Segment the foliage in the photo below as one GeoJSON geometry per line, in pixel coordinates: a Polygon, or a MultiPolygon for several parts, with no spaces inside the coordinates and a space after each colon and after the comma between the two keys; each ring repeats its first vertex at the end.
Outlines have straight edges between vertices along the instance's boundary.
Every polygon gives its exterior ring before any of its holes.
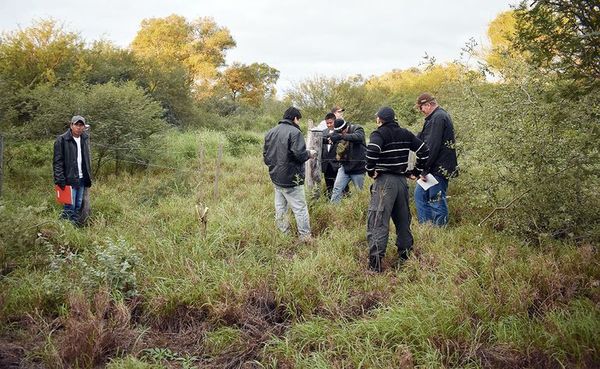
{"type": "Polygon", "coordinates": [[[600,79],[600,64],[597,59],[600,54],[600,6],[596,3],[583,0],[538,0],[532,2],[531,7],[524,1],[519,6],[515,14],[516,20],[516,32],[514,46],[519,50],[528,52],[530,62],[536,67],[557,72],[575,80],[581,81],[587,85],[596,85],[600,79]]]}
{"type": "Polygon", "coordinates": [[[318,76],[313,78],[307,79],[294,86],[292,90],[287,93],[287,97],[291,100],[293,104],[302,110],[304,116],[318,122],[322,120],[326,113],[330,111],[333,106],[343,106],[346,110],[344,117],[352,122],[363,123],[367,121],[373,121],[374,115],[379,107],[375,96],[366,89],[364,85],[364,77],[358,76],[343,78],[330,78],[322,76],[318,76]]]}
{"type": "Polygon", "coordinates": [[[130,50],[122,49],[107,41],[93,41],[91,47],[84,50],[86,62],[89,66],[85,76],[85,81],[89,84],[102,84],[110,82],[124,82],[138,79],[140,74],[138,66],[138,62],[134,55],[130,50]]]}
{"type": "Polygon", "coordinates": [[[147,63],[157,63],[159,68],[167,68],[174,65],[181,65],[185,70],[191,82],[195,83],[196,90],[200,97],[204,95],[218,75],[218,67],[224,64],[226,51],[236,45],[227,28],[218,26],[212,18],[199,18],[190,22],[181,16],[171,15],[165,18],[154,18],[142,20],[141,27],[131,45],[133,52],[147,63]]]}
{"type": "Polygon", "coordinates": [[[262,137],[259,137],[255,134],[250,133],[242,131],[230,131],[226,133],[227,142],[227,148],[230,154],[235,157],[238,157],[242,155],[257,150],[252,150],[252,148],[258,148],[262,142],[262,137]]]}
{"type": "Polygon", "coordinates": [[[102,166],[103,161],[111,157],[115,160],[115,171],[119,171],[121,160],[137,162],[139,158],[138,153],[142,149],[154,143],[149,138],[168,129],[168,125],[161,119],[162,110],[157,102],[145,95],[142,89],[138,87],[131,81],[122,85],[111,83],[91,87],[86,99],[85,108],[81,110],[92,126],[94,153],[95,151],[96,172],[102,166]]]}
{"type": "Polygon", "coordinates": [[[485,60],[489,67],[498,70],[506,68],[508,62],[517,57],[516,50],[512,47],[514,39],[516,26],[515,11],[511,10],[498,14],[494,20],[489,24],[487,33],[491,46],[485,53],[485,60]]]}
{"type": "Polygon", "coordinates": [[[469,82],[456,86],[453,98],[449,102],[462,143],[460,163],[468,177],[469,186],[476,190],[468,198],[472,205],[490,208],[511,204],[510,209],[494,213],[495,226],[501,229],[506,228],[528,235],[529,239],[538,241],[546,237],[586,240],[598,240],[600,236],[597,220],[599,204],[593,193],[598,184],[598,161],[600,154],[595,144],[600,138],[596,123],[600,114],[597,93],[581,94],[576,98],[562,96],[563,82],[555,77],[545,75],[514,58],[502,72],[508,80],[495,86],[469,82]]]}
{"type": "Polygon", "coordinates": [[[140,261],[139,253],[123,239],[116,240],[106,239],[103,246],[96,245],[82,254],[77,253],[65,248],[59,248],[58,252],[51,257],[50,268],[59,273],[67,273],[71,270],[81,274],[81,286],[90,291],[94,291],[102,287],[106,286],[112,294],[128,299],[138,295],[136,269],[140,261]]]}
{"type": "Polygon", "coordinates": [[[264,63],[254,63],[249,65],[245,65],[240,63],[234,63],[223,72],[223,81],[228,91],[232,101],[235,103],[241,101],[253,106],[258,106],[262,103],[264,98],[272,98],[275,93],[274,87],[279,77],[279,71],[271,67],[264,63]]]}
{"type": "Polygon", "coordinates": [[[84,44],[78,34],[66,31],[57,21],[50,19],[35,22],[31,27],[21,30],[10,32],[3,32],[0,38],[0,79],[8,83],[8,88],[14,90],[22,88],[29,88],[45,83],[55,84],[66,81],[77,82],[88,67],[81,53],[84,44]]]}

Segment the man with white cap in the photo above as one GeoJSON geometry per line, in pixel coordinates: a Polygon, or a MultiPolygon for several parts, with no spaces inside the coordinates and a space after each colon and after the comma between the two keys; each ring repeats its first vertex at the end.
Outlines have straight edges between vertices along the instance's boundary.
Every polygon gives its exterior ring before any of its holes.
{"type": "Polygon", "coordinates": [[[71,186],[71,204],[65,204],[63,209],[62,218],[67,219],[77,225],[80,225],[80,212],[85,191],[92,185],[91,164],[91,158],[89,142],[89,136],[86,130],[87,125],[84,117],[77,115],[72,117],[69,129],[55,140],[54,146],[53,167],[53,175],[55,184],[64,190],[66,186],[71,186]]]}

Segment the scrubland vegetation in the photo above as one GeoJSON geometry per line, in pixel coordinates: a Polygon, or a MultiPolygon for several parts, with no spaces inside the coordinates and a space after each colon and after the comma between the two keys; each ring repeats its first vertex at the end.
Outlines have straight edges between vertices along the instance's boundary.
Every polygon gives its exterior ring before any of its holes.
{"type": "MultiPolygon", "coordinates": [[[[449,65],[438,64],[367,78],[330,79],[323,76],[301,83],[281,101],[273,96],[275,72],[267,65],[242,66],[229,73],[229,85],[262,71],[261,77],[239,89],[218,85],[206,96],[196,96],[192,84],[205,78],[226,81],[218,51],[204,54],[214,73],[191,63],[200,59],[181,55],[181,63],[149,63],[146,36],[138,36],[130,51],[99,44],[90,48],[66,33],[85,57],[76,62],[59,52],[60,63],[49,63],[37,72],[18,68],[18,46],[28,41],[27,33],[3,34],[0,45],[0,82],[3,86],[0,124],[5,142],[2,193],[0,199],[0,367],[57,368],[597,368],[600,364],[600,261],[597,247],[600,239],[599,154],[598,149],[600,109],[596,66],[587,59],[597,44],[578,43],[580,64],[574,69],[558,43],[549,59],[539,50],[517,47],[536,31],[542,15],[549,25],[565,8],[541,1],[548,14],[527,7],[496,18],[493,30],[508,28],[491,51],[467,44],[463,59],[449,65]],[[262,157],[263,133],[294,103],[316,122],[333,103],[346,106],[348,119],[374,130],[373,114],[380,105],[394,106],[401,124],[418,132],[422,120],[411,107],[419,91],[433,92],[454,118],[461,174],[449,184],[451,223],[444,230],[414,223],[415,250],[407,262],[398,266],[392,236],[382,275],[367,274],[366,217],[369,192],[356,190],[337,207],[322,198],[311,199],[309,207],[315,242],[307,245],[274,230],[273,190],[262,157]],[[76,112],[90,118],[95,177],[91,193],[92,216],[81,229],[58,219],[60,210],[52,196],[51,158],[53,137],[65,130],[68,118],[76,112]],[[198,210],[208,208],[206,229],[200,224],[198,210]],[[467,58],[480,58],[477,68],[467,58]]],[[[194,23],[174,16],[155,22],[145,20],[141,32],[151,26],[192,27],[194,23]]],[[[221,42],[220,53],[235,45],[222,27],[205,20],[221,42]]],[[[53,47],[72,50],[53,39],[44,47],[31,47],[51,59],[53,47]]],[[[568,21],[560,23],[566,30],[555,39],[569,45],[568,21]]],[[[27,31],[34,32],[48,25],[38,24],[27,31]]],[[[50,26],[55,37],[65,32],[50,26]]]]}

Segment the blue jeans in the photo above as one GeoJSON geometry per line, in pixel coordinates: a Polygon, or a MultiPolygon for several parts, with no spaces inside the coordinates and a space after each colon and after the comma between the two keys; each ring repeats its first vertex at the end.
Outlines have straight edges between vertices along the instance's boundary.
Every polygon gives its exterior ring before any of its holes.
{"type": "Polygon", "coordinates": [[[71,185],[71,204],[65,204],[63,210],[62,218],[67,219],[76,224],[79,220],[79,215],[82,205],[85,189],[85,187],[81,184],[71,185]]]}
{"type": "Polygon", "coordinates": [[[364,183],[365,173],[355,174],[346,174],[344,170],[343,166],[341,166],[337,173],[331,198],[331,203],[339,203],[342,197],[344,189],[346,188],[351,180],[357,188],[362,190],[364,183]]]}
{"type": "Polygon", "coordinates": [[[300,238],[306,238],[311,236],[310,222],[307,204],[305,198],[304,186],[302,185],[291,187],[281,187],[274,184],[275,192],[275,197],[274,201],[275,205],[275,215],[276,225],[279,230],[284,233],[289,233],[290,227],[288,216],[288,209],[291,208],[296,220],[298,231],[300,238]]]}
{"type": "Polygon", "coordinates": [[[434,176],[439,183],[424,191],[420,185],[416,184],[414,194],[416,210],[419,223],[423,223],[430,222],[437,226],[445,226],[448,222],[448,209],[446,196],[448,185],[448,180],[441,176],[435,175],[434,176]]]}

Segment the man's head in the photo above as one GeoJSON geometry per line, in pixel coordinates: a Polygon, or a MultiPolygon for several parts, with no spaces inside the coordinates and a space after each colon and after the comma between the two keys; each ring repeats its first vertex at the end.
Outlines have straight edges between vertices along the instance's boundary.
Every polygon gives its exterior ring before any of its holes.
{"type": "Polygon", "coordinates": [[[85,118],[81,116],[77,115],[71,118],[71,121],[70,126],[71,132],[74,137],[80,137],[83,133],[85,131],[86,125],[85,118]]]}
{"type": "Polygon", "coordinates": [[[339,132],[344,132],[348,129],[348,125],[346,121],[343,119],[338,119],[340,118],[334,120],[334,128],[336,132],[341,133],[339,132]]]}
{"type": "Polygon", "coordinates": [[[298,122],[302,117],[300,110],[294,107],[290,107],[284,112],[283,119],[289,120],[297,124],[298,124],[298,122]]]}
{"type": "Polygon", "coordinates": [[[420,111],[426,116],[427,116],[433,112],[437,106],[437,102],[434,96],[428,93],[423,93],[417,98],[416,102],[415,107],[416,108],[420,111]]]}
{"type": "Polygon", "coordinates": [[[327,113],[324,119],[329,130],[333,130],[334,128],[334,122],[336,118],[334,113],[327,113]]]}
{"type": "Polygon", "coordinates": [[[396,120],[395,114],[394,110],[390,107],[385,106],[387,107],[381,107],[376,114],[377,124],[381,124],[389,122],[395,122],[396,120]]]}
{"type": "Polygon", "coordinates": [[[331,113],[332,113],[335,115],[336,119],[343,119],[343,114],[345,110],[339,106],[335,106],[331,109],[331,113]]]}

